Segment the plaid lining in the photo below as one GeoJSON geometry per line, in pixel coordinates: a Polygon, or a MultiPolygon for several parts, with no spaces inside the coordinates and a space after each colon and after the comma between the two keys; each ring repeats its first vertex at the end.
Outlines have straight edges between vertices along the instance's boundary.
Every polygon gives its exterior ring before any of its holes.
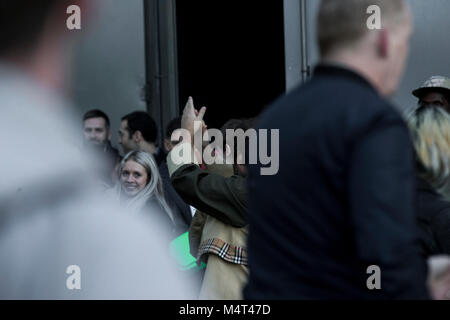
{"type": "Polygon", "coordinates": [[[199,247],[198,251],[197,264],[201,263],[203,255],[208,254],[214,254],[218,256],[224,260],[231,263],[245,265],[247,266],[248,262],[247,257],[247,249],[240,247],[231,245],[221,240],[222,239],[213,238],[203,242],[199,247]]]}

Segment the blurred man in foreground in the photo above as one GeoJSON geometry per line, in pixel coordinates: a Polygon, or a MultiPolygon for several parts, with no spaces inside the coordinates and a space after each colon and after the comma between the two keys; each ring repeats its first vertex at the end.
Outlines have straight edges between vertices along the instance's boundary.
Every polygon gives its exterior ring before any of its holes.
{"type": "Polygon", "coordinates": [[[75,4],[88,11],[89,1],[61,0],[33,1],[16,0],[0,2],[0,144],[6,156],[0,158],[0,173],[2,177],[0,185],[0,299],[173,299],[190,297],[189,287],[174,269],[174,263],[167,255],[168,249],[160,242],[159,228],[141,216],[120,212],[113,201],[105,202],[93,186],[97,159],[89,154],[81,154],[76,146],[80,126],[71,122],[70,105],[63,98],[66,77],[70,74],[68,69],[72,42],[77,31],[69,31],[66,26],[67,6],[75,4]]]}

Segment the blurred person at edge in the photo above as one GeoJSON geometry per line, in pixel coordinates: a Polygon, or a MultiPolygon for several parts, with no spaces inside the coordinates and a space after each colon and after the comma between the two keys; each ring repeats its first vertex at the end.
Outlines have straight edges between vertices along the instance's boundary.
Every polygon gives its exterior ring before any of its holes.
{"type": "Polygon", "coordinates": [[[421,238],[423,253],[427,257],[432,255],[445,254],[450,255],[450,116],[446,110],[436,105],[422,105],[413,112],[407,119],[416,153],[417,189],[418,198],[417,200],[418,220],[421,230],[421,238]]]}
{"type": "Polygon", "coordinates": [[[122,117],[119,132],[119,139],[118,141],[122,148],[125,154],[134,150],[138,150],[147,152],[153,156],[158,166],[159,166],[165,157],[164,148],[158,147],[158,127],[155,121],[147,112],[141,111],[134,111],[122,117]]]}
{"type": "Polygon", "coordinates": [[[95,157],[80,152],[76,145],[79,138],[79,123],[73,123],[69,104],[64,97],[65,79],[70,77],[70,53],[80,32],[67,30],[66,23],[68,5],[79,5],[86,23],[88,14],[93,14],[92,2],[83,0],[56,0],[38,1],[13,0],[0,2],[0,144],[7,155],[0,159],[0,173],[2,177],[0,184],[0,299],[184,299],[192,297],[190,285],[180,276],[161,239],[159,228],[144,217],[124,214],[115,203],[102,201],[93,184],[95,157]],[[79,267],[76,278],[69,279],[73,264],[79,267]]]}
{"type": "Polygon", "coordinates": [[[402,75],[409,48],[409,39],[412,32],[412,15],[408,2],[401,0],[321,0],[317,20],[318,37],[321,59],[310,81],[277,100],[264,112],[259,123],[260,129],[280,129],[280,171],[274,176],[261,176],[259,164],[249,168],[249,283],[243,292],[246,299],[429,299],[430,293],[427,283],[427,264],[420,252],[414,203],[415,197],[413,150],[405,120],[385,98],[395,93],[402,75]],[[383,15],[381,30],[368,30],[367,25],[367,7],[378,4],[383,15]],[[370,276],[369,267],[375,265],[380,268],[381,290],[370,290],[367,283],[370,276]],[[292,149],[292,141],[296,141],[296,147],[292,149]]]}
{"type": "Polygon", "coordinates": [[[427,258],[431,270],[428,281],[433,288],[432,293],[434,299],[450,299],[450,272],[445,272],[450,265],[450,141],[450,116],[445,108],[438,104],[423,103],[408,116],[408,123],[416,155],[416,208],[422,254],[427,258]]]}

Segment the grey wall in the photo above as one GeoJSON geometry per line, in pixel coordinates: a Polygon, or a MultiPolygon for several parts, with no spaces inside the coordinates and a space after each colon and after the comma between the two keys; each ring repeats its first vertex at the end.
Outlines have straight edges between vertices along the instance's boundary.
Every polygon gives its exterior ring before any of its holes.
{"type": "Polygon", "coordinates": [[[286,92],[292,89],[301,82],[301,72],[302,68],[301,61],[301,39],[300,6],[300,0],[283,0],[284,18],[285,59],[286,85],[286,92]]]}
{"type": "Polygon", "coordinates": [[[450,11],[450,1],[446,0],[410,0],[414,15],[415,24],[415,28],[411,43],[411,50],[406,71],[397,95],[395,96],[394,101],[404,109],[409,109],[416,104],[416,99],[411,95],[411,91],[421,85],[426,79],[432,75],[444,75],[450,77],[450,43],[449,39],[450,25],[450,20],[448,15],[450,11]]]}
{"type": "Polygon", "coordinates": [[[143,0],[91,0],[94,9],[91,19],[87,19],[82,13],[82,27],[84,35],[76,52],[74,68],[73,89],[73,96],[81,122],[81,117],[84,112],[90,109],[97,108],[101,109],[109,115],[112,124],[113,144],[117,146],[117,133],[120,123],[120,117],[134,110],[146,110],[145,102],[141,98],[141,89],[145,82],[145,57],[143,0]]]}
{"type": "Polygon", "coordinates": [[[319,54],[315,39],[316,39],[316,31],[315,22],[316,16],[318,9],[319,1],[315,0],[307,0],[307,19],[308,51],[308,64],[312,67],[316,65],[319,59],[319,54]]]}
{"type": "MultiPolygon", "coordinates": [[[[404,77],[397,93],[393,98],[393,102],[402,110],[406,111],[416,104],[416,99],[411,95],[411,91],[422,84],[426,78],[432,75],[443,75],[450,76],[450,43],[449,39],[450,25],[450,20],[447,15],[450,11],[450,1],[446,0],[410,0],[415,22],[415,29],[411,41],[411,50],[404,77]]],[[[308,0],[307,4],[308,16],[308,56],[310,65],[315,65],[318,60],[318,51],[315,42],[315,18],[319,2],[316,0],[308,0]]]]}

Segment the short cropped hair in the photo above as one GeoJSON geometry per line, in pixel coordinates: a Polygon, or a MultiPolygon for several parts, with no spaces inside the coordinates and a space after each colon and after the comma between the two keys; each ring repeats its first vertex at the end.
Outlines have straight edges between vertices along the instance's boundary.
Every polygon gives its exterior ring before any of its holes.
{"type": "Polygon", "coordinates": [[[94,118],[103,118],[105,121],[106,127],[109,128],[110,126],[110,122],[109,118],[103,111],[96,109],[92,110],[90,110],[85,113],[83,117],[83,122],[89,119],[94,118]]]}
{"type": "Polygon", "coordinates": [[[386,27],[386,22],[400,21],[399,17],[405,12],[406,4],[404,0],[321,0],[317,20],[317,39],[321,57],[328,55],[337,49],[345,48],[358,42],[369,30],[367,27],[367,21],[370,16],[367,12],[368,7],[372,5],[376,5],[380,7],[381,11],[382,28],[386,27]]]}
{"type": "Polygon", "coordinates": [[[32,49],[38,39],[40,34],[43,30],[48,19],[57,5],[64,6],[64,1],[58,0],[41,0],[37,1],[21,0],[4,0],[0,2],[0,56],[5,54],[9,50],[20,50],[23,52],[32,49]]]}
{"type": "Polygon", "coordinates": [[[157,126],[155,120],[146,112],[140,111],[136,111],[131,113],[124,116],[121,120],[123,121],[127,120],[128,126],[129,135],[132,136],[136,131],[140,131],[145,141],[152,143],[156,143],[157,141],[158,132],[157,126]]]}

